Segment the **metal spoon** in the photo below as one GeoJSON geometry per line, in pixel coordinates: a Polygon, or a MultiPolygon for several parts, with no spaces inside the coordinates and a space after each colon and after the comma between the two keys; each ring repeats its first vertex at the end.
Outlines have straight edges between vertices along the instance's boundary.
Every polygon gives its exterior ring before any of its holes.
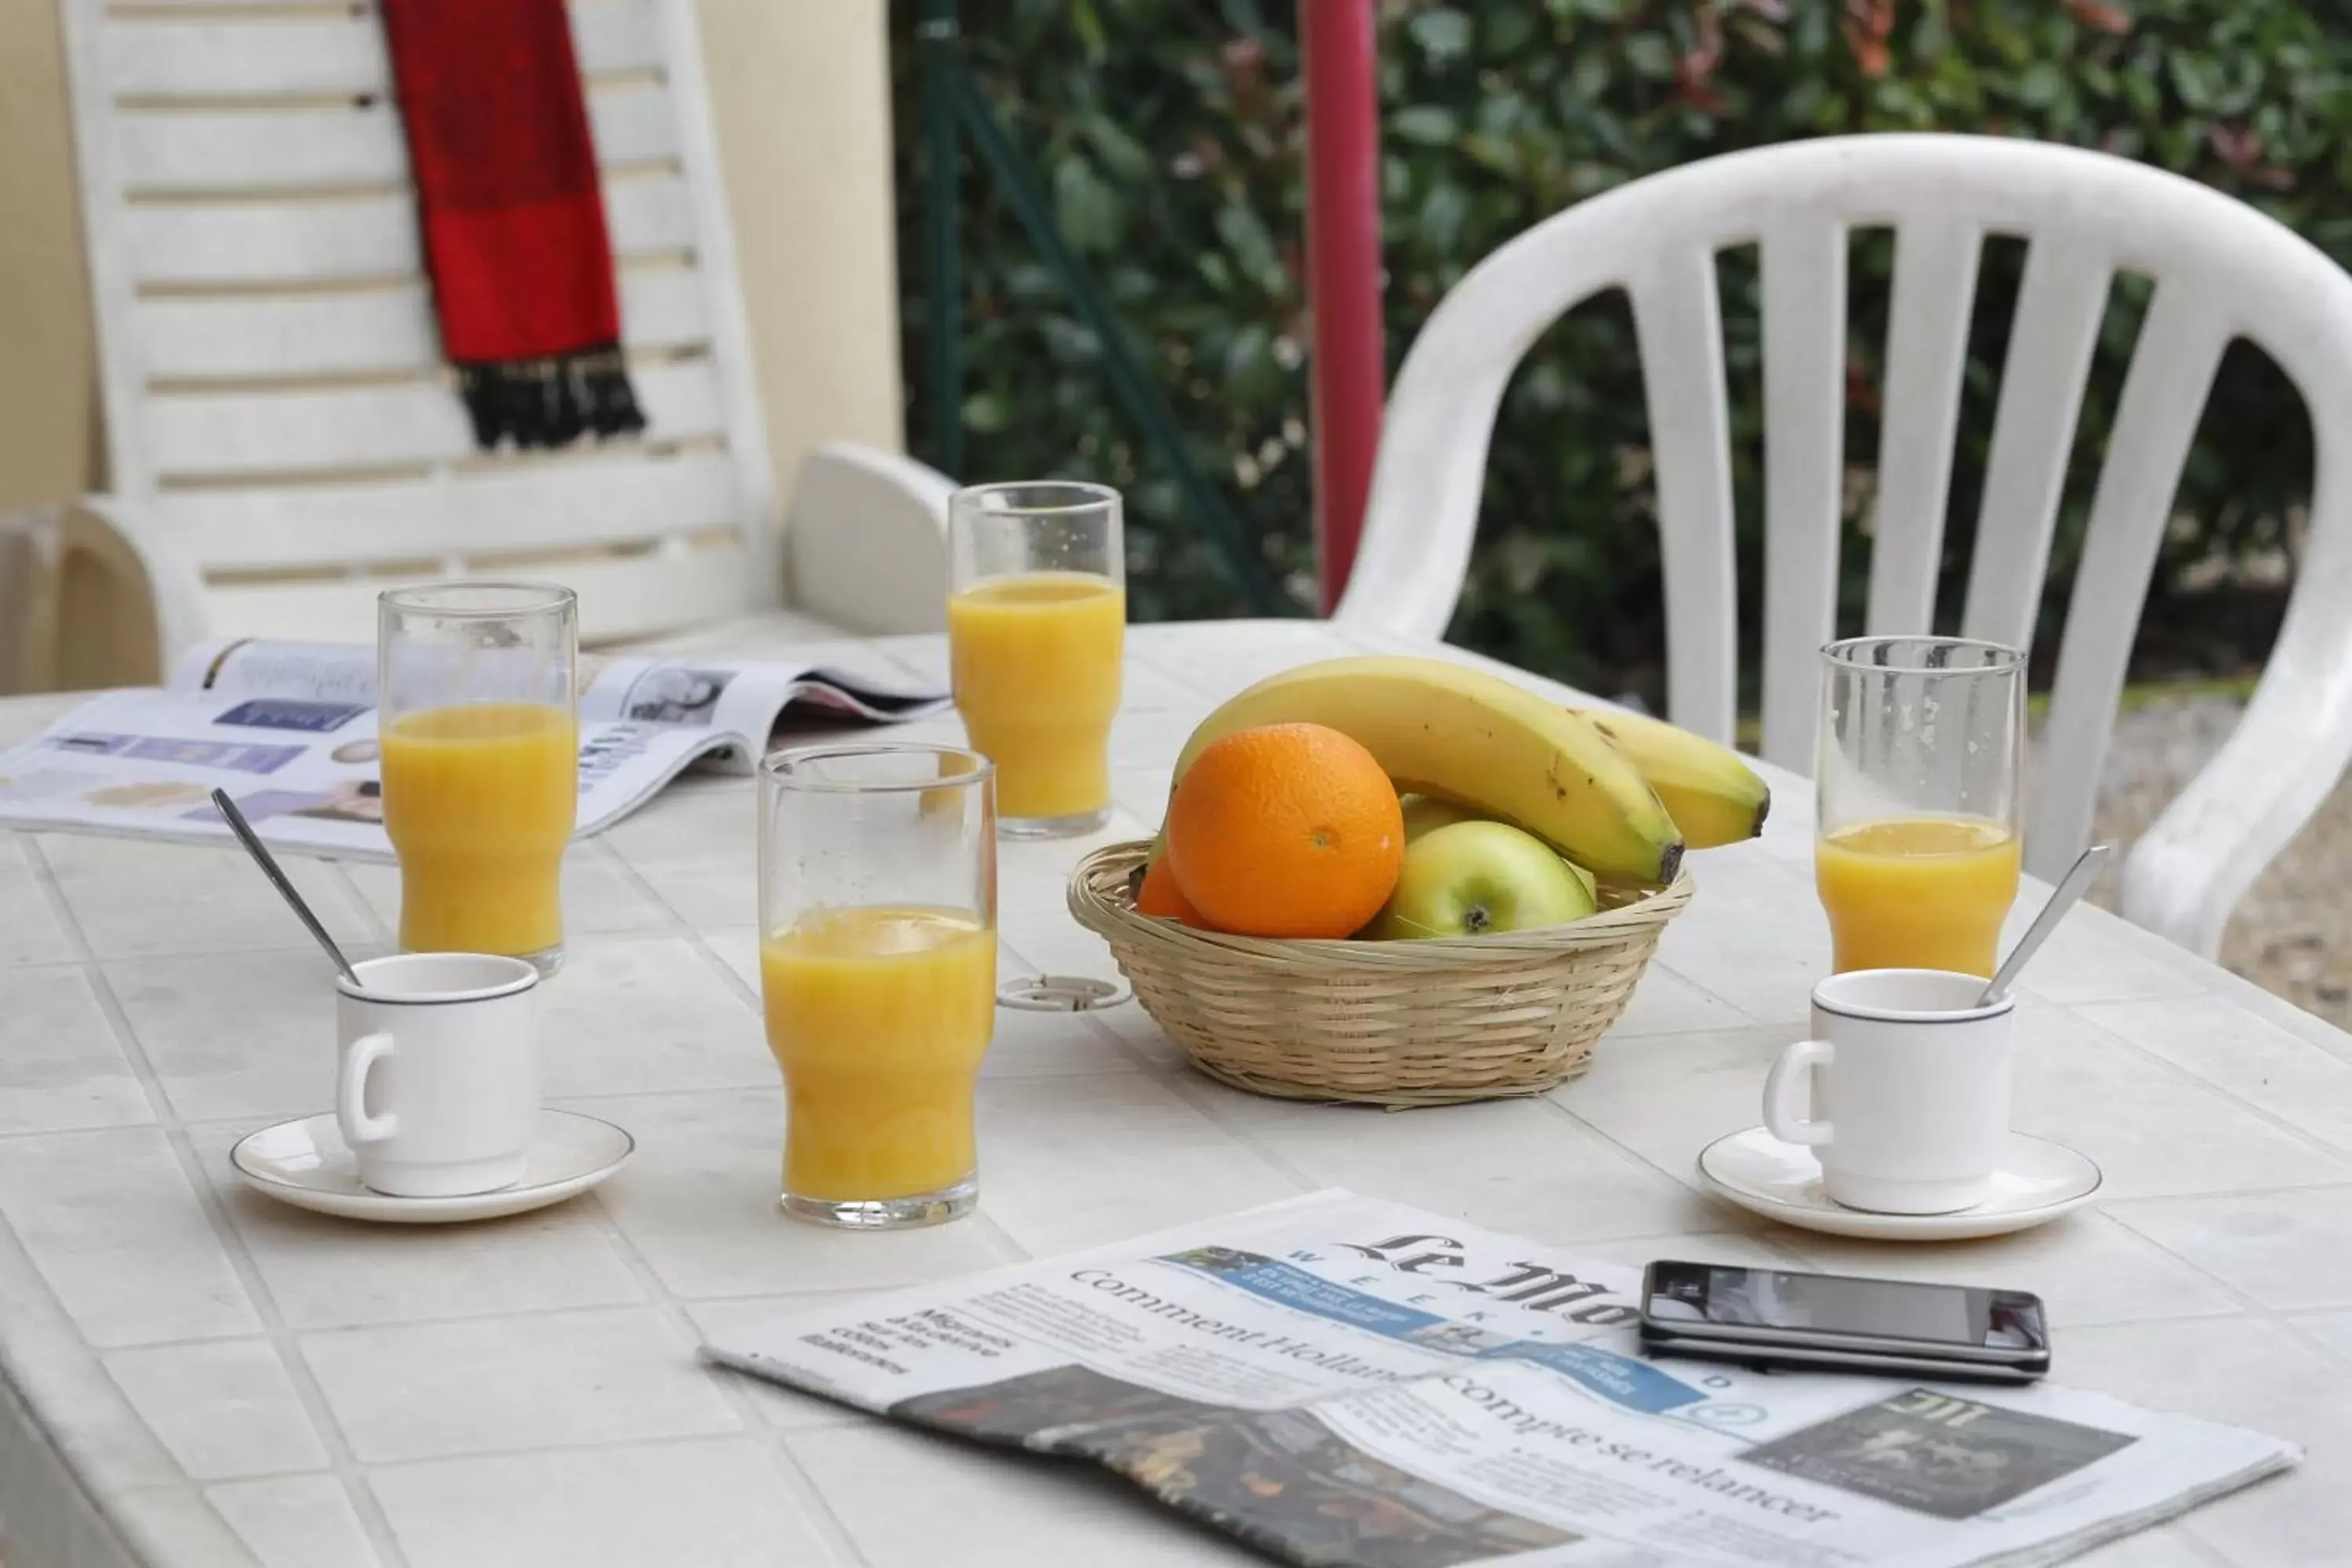
{"type": "Polygon", "coordinates": [[[235,802],[224,789],[215,788],[211,793],[212,801],[236,837],[347,979],[356,987],[365,988],[342,952],[276,860],[257,836],[235,802]]]}
{"type": "Polygon", "coordinates": [[[1979,1005],[1989,1005],[2005,994],[2025,964],[2053,931],[2060,920],[2087,889],[2111,851],[2111,845],[2098,844],[2086,848],[2066,874],[2025,933],[2000,965],[1979,999],[1979,1005]]]}

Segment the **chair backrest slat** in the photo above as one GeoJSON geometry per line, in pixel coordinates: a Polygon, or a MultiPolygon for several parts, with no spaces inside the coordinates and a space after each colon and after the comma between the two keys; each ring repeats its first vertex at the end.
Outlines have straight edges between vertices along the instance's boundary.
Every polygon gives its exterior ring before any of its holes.
{"type": "MultiPolygon", "coordinates": [[[[476,453],[470,424],[459,401],[438,378],[406,384],[246,393],[155,393],[147,400],[145,438],[147,451],[160,481],[240,475],[287,477],[322,471],[457,461],[476,453]]],[[[722,433],[723,412],[715,373],[706,359],[637,368],[631,380],[648,423],[646,440],[667,443],[722,433]]]]}
{"type": "Polygon", "coordinates": [[[1730,741],[1736,723],[1736,587],[1734,580],[1732,488],[1719,301],[1713,253],[1704,247],[1685,247],[1659,256],[1652,270],[1629,290],[1642,358],[1660,515],[1668,617],[1678,631],[1666,648],[1669,702],[1678,722],[1717,740],[1730,741]]]}
{"type": "MultiPolygon", "coordinates": [[[[274,16],[260,7],[250,17],[184,19],[158,14],[92,16],[103,32],[111,90],[119,96],[150,99],[237,97],[381,96],[390,92],[390,70],[380,20],[372,10],[274,16]]],[[[576,0],[570,9],[575,54],[583,75],[656,72],[666,65],[664,29],[654,0],[576,0]]],[[[93,0],[68,0],[97,14],[93,0]]]]}
{"type": "MultiPolygon", "coordinates": [[[[1914,632],[1929,630],[1942,548],[1970,322],[1984,236],[1977,225],[1962,216],[1934,215],[1898,226],[1883,390],[1884,402],[1874,501],[1867,622],[1875,632],[1914,632]]],[[[1811,771],[1818,714],[1806,724],[1801,742],[1778,748],[1776,758],[1811,771]]],[[[1774,645],[1772,658],[1810,664],[1795,648],[1774,645]]]]}
{"type": "MultiPolygon", "coordinates": [[[[206,287],[371,283],[415,276],[422,270],[414,201],[404,193],[322,199],[143,205],[123,212],[132,268],[142,289],[206,287]]],[[[608,181],[604,192],[610,239],[616,260],[689,254],[696,247],[698,221],[695,200],[685,181],[675,174],[608,181]]]]}
{"type": "MultiPolygon", "coordinates": [[[[712,605],[726,603],[743,570],[743,553],[722,538],[702,541],[671,540],[568,559],[562,566],[560,579],[578,595],[582,605],[606,603],[606,637],[616,639],[645,637],[707,622],[712,605]]],[[[443,579],[452,574],[452,563],[446,561],[415,569],[354,577],[258,583],[230,577],[214,588],[219,623],[239,627],[241,635],[303,640],[352,640],[353,626],[373,624],[377,596],[382,590],[443,579]]],[[[544,575],[547,569],[533,561],[519,568],[544,575]]]]}
{"type": "Polygon", "coordinates": [[[2180,276],[2159,283],[2123,386],[2109,445],[2131,458],[2103,466],[2095,493],[2084,550],[2071,595],[2042,763],[2042,781],[2032,791],[2032,815],[2026,835],[2026,867],[2039,877],[2059,876],[2088,837],[2095,797],[2093,789],[2066,787],[2070,781],[2097,781],[2102,772],[2135,633],[2185,461],[2231,330],[2204,280],[2180,276]]]}
{"type": "MultiPolygon", "coordinates": [[[[405,184],[412,175],[397,111],[386,101],[363,106],[238,111],[159,110],[117,120],[117,168],[125,189],[143,198],[216,192],[252,192],[405,184]]],[[[587,93],[597,163],[605,169],[668,163],[678,155],[676,119],[666,96],[641,84],[625,84],[587,93]]]]}
{"type": "Polygon", "coordinates": [[[2111,257],[2094,237],[2061,235],[2035,237],[2029,250],[2002,374],[1980,507],[1963,623],[1966,635],[2021,647],[2032,637],[2078,418],[2113,272],[2111,257]]]}
{"type": "MultiPolygon", "coordinates": [[[[305,294],[154,297],[138,301],[136,330],[152,382],[266,380],[425,372],[442,363],[438,329],[425,284],[413,279],[377,289],[305,294]]],[[[703,281],[690,269],[676,266],[625,269],[619,277],[624,342],[632,349],[674,351],[708,346],[712,337],[703,281]]]]}
{"type": "MultiPolygon", "coordinates": [[[[1818,646],[1834,637],[1843,474],[1843,448],[1847,301],[1847,233],[1843,226],[1795,221],[1766,229],[1760,244],[1764,401],[1777,414],[1765,427],[1765,595],[1763,637],[1767,647],[1818,646]]],[[[1768,661],[1761,692],[1766,755],[1776,761],[1775,742],[1803,736],[1804,752],[1791,765],[1811,766],[1811,731],[1819,703],[1811,671],[1794,659],[1768,661]]]]}
{"type": "Polygon", "coordinates": [[[730,460],[724,453],[704,451],[647,459],[637,456],[551,462],[533,458],[487,459],[483,468],[451,472],[425,488],[404,482],[330,482],[229,490],[204,489],[168,492],[161,504],[190,550],[225,572],[245,574],[300,569],[318,561],[324,542],[356,564],[460,557],[493,535],[505,552],[528,552],[565,547],[621,545],[645,537],[644,517],[657,508],[677,534],[705,534],[732,526],[740,489],[730,460]]]}

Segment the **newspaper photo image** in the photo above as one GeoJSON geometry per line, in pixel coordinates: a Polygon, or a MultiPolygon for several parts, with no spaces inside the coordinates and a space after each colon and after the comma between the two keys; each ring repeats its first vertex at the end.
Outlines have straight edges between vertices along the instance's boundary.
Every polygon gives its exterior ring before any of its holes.
{"type": "Polygon", "coordinates": [[[1637,1342],[1639,1270],[1582,1259],[1401,1205],[1332,1191],[1100,1249],[814,1310],[723,1336],[704,1352],[717,1363],[907,1423],[974,1440],[1092,1462],[1276,1560],[1300,1564],[1432,1568],[1480,1562],[1644,1568],[1685,1563],[1959,1565],[2053,1563],[2294,1464],[2301,1451],[2283,1440],[2047,1384],[2011,1387],[1753,1370],[1727,1363],[1646,1358],[1637,1342]]]}
{"type": "MultiPolygon", "coordinates": [[[[0,826],[188,841],[226,840],[228,831],[209,802],[213,788],[225,788],[270,847],[329,857],[390,861],[394,857],[383,824],[376,705],[376,651],[373,646],[245,640],[203,644],[178,661],[165,686],[99,692],[30,741],[0,754],[0,826]]],[[[692,658],[582,656],[579,664],[579,798],[574,837],[592,837],[635,810],[692,764],[749,773],[789,709],[822,720],[874,724],[924,717],[947,706],[945,692],[824,667],[692,658]]]]}

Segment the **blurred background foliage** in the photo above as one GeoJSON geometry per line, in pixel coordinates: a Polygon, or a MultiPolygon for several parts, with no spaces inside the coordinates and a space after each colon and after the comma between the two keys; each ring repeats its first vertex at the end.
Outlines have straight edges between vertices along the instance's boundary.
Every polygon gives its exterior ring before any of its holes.
{"type": "MultiPolygon", "coordinates": [[[[2100,148],[2206,181],[2271,213],[2344,263],[2352,260],[2352,33],[2294,0],[1367,0],[1380,7],[1388,350],[1391,373],[1436,301],[1481,257],[1539,218],[1637,176],[1733,149],[1832,132],[1939,130],[2023,136],[2100,148]]],[[[1065,236],[1108,295],[1142,363],[1171,395],[1193,459],[1238,511],[1250,542],[1303,607],[1312,603],[1301,117],[1294,5],[1286,0],[963,0],[963,61],[1034,170],[1065,236]]],[[[1496,429],[1475,562],[1451,638],[1608,694],[1661,695],[1664,624],[1645,423],[1629,311],[1610,295],[1568,315],[1521,363],[1496,429]]],[[[1129,493],[1133,613],[1144,619],[1232,615],[1239,593],[1106,384],[1098,353],[968,147],[961,165],[966,478],[1098,478],[1129,493]]],[[[2230,354],[2190,463],[2145,619],[2136,673],[2230,672],[2259,663],[2273,635],[2311,472],[2311,434],[2298,396],[2266,357],[2241,344],[2230,354]]],[[[1942,619],[1956,624],[2023,244],[1995,239],[1984,256],[1948,525],[1942,619]]],[[[1853,630],[1862,604],[1892,237],[1863,232],[1853,243],[1844,617],[1853,630]]],[[[1735,250],[1719,266],[1732,395],[1743,632],[1752,651],[1760,617],[1760,367],[1754,254],[1735,250]]],[[[930,423],[920,196],[926,163],[911,5],[892,6],[908,426],[919,448],[930,423]]],[[[2060,524],[2039,652],[2049,655],[2146,289],[2126,276],[2112,294],[2060,524]]]]}

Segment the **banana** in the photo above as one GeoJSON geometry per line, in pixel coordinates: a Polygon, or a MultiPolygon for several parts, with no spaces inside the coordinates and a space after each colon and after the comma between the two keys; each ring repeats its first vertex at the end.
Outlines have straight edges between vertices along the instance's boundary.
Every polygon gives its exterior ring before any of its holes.
{"type": "Polygon", "coordinates": [[[1319,662],[1274,675],[1229,700],[1196,728],[1175,765],[1172,788],[1209,743],[1241,730],[1276,722],[1317,722],[1349,734],[1371,752],[1402,790],[1444,797],[1534,832],[1577,864],[1612,879],[1662,883],[1672,879],[1684,848],[1672,819],[1633,765],[1582,718],[1493,674],[1437,660],[1370,655],[1319,662]]]}
{"type": "Polygon", "coordinates": [[[1769,786],[1737,753],[1711,741],[1662,721],[1635,713],[1594,710],[1576,710],[1631,761],[1665,806],[1690,849],[1703,849],[1742,841],[1760,833],[1770,805],[1769,786]]]}

